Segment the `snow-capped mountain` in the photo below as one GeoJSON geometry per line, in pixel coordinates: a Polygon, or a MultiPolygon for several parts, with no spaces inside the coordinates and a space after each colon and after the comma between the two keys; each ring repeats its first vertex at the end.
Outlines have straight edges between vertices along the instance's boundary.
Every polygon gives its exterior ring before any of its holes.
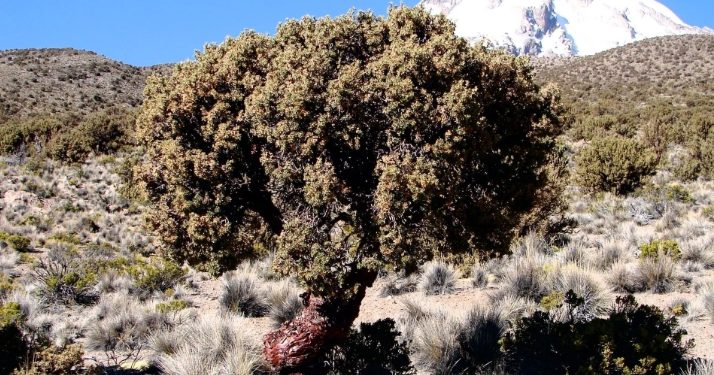
{"type": "Polygon", "coordinates": [[[547,56],[552,55],[588,55],[646,38],[668,35],[714,33],[712,29],[689,26],[668,8],[655,0],[422,0],[419,4],[432,13],[445,15],[456,23],[456,33],[475,42],[483,40],[492,45],[505,48],[515,54],[547,56]]]}

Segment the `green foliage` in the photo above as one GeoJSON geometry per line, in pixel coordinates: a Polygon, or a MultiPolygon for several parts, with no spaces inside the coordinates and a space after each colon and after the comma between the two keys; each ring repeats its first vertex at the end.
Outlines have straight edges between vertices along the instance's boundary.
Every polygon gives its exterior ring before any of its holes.
{"type": "Polygon", "coordinates": [[[0,299],[2,299],[10,293],[16,288],[16,285],[12,278],[5,274],[0,272],[0,299]]]}
{"type": "Polygon", "coordinates": [[[47,115],[15,120],[0,124],[0,153],[7,154],[20,152],[30,156],[35,156],[41,159],[48,157],[58,160],[73,162],[83,161],[91,153],[107,153],[116,151],[132,143],[129,133],[133,125],[135,116],[134,112],[116,108],[111,108],[106,110],[83,117],[73,114],[47,115]]]}
{"type": "Polygon", "coordinates": [[[629,138],[609,136],[595,139],[576,156],[576,182],[589,192],[610,192],[618,194],[624,194],[632,191],[643,183],[644,178],[654,173],[657,162],[655,155],[638,142],[629,138]]]}
{"type": "Polygon", "coordinates": [[[400,333],[396,330],[394,321],[390,319],[384,319],[371,323],[361,323],[359,330],[352,329],[345,343],[332,349],[326,360],[327,366],[326,373],[332,375],[357,375],[361,374],[380,375],[413,374],[415,373],[410,361],[407,344],[398,340],[400,333]]]}
{"type": "Polygon", "coordinates": [[[34,268],[35,275],[40,283],[39,294],[51,302],[66,304],[76,303],[83,304],[93,303],[97,297],[93,289],[98,279],[97,269],[93,259],[84,259],[77,250],[59,246],[55,246],[50,248],[47,258],[39,261],[34,268]]]}
{"type": "Polygon", "coordinates": [[[48,237],[46,240],[69,245],[80,245],[82,242],[81,238],[79,237],[77,233],[69,232],[58,232],[48,237]]]}
{"type": "Polygon", "coordinates": [[[656,239],[639,246],[640,254],[640,259],[656,259],[660,256],[667,256],[676,261],[680,259],[682,254],[678,243],[674,240],[658,240],[656,239]]]}
{"type": "Polygon", "coordinates": [[[180,311],[189,307],[191,305],[187,301],[183,300],[170,300],[172,301],[158,303],[155,307],[156,311],[163,314],[180,311]]]}
{"type": "Polygon", "coordinates": [[[559,307],[563,304],[565,297],[563,293],[556,291],[542,297],[539,303],[544,309],[549,311],[559,307]]]}
{"type": "MultiPolygon", "coordinates": [[[[513,331],[506,335],[502,343],[506,364],[515,374],[650,374],[654,375],[679,373],[685,363],[684,356],[692,344],[681,340],[687,331],[678,329],[676,317],[665,318],[661,311],[655,307],[636,304],[634,296],[619,297],[608,318],[597,318],[590,321],[578,321],[568,320],[564,322],[555,320],[546,312],[537,312],[531,317],[518,319],[513,331]]],[[[566,297],[566,302],[571,310],[577,307],[578,302],[570,292],[566,297]]]]}
{"type": "Polygon", "coordinates": [[[0,241],[4,241],[11,247],[16,250],[20,252],[25,252],[30,250],[31,240],[28,238],[22,235],[6,233],[7,232],[0,232],[0,241]]]}
{"type": "Polygon", "coordinates": [[[154,292],[164,292],[173,287],[185,278],[187,271],[178,264],[170,260],[158,257],[147,258],[139,257],[135,257],[135,263],[128,266],[125,270],[134,282],[135,287],[139,290],[142,295],[146,296],[154,292]]]}
{"type": "Polygon", "coordinates": [[[19,326],[23,318],[19,304],[12,302],[0,303],[0,373],[7,374],[20,365],[25,354],[26,350],[26,345],[21,331],[19,326]]]}
{"type": "Polygon", "coordinates": [[[78,344],[73,344],[63,347],[59,347],[52,345],[45,346],[36,350],[32,353],[32,359],[29,364],[29,368],[16,370],[12,375],[69,375],[78,373],[78,369],[82,368],[84,364],[82,347],[78,344]]]}
{"type": "Polygon", "coordinates": [[[146,157],[136,169],[135,178],[154,206],[148,222],[174,258],[220,272],[235,267],[240,260],[270,249],[276,249],[276,269],[295,276],[315,294],[341,299],[358,285],[370,284],[379,269],[412,270],[437,253],[503,253],[515,234],[537,226],[559,205],[564,169],[555,138],[562,130],[555,92],[533,84],[528,61],[499,52],[489,52],[454,35],[454,24],[419,9],[396,7],[384,19],[368,13],[353,13],[332,19],[307,18],[282,24],[274,37],[247,32],[220,45],[210,45],[192,61],[177,65],[171,77],[149,79],[137,124],[138,143],[146,148],[146,157]]]}

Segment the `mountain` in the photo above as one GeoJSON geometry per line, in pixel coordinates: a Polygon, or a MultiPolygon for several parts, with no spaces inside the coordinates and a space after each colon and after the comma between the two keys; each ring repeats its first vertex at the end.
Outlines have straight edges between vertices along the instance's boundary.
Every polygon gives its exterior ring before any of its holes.
{"type": "Polygon", "coordinates": [[[432,13],[445,15],[456,23],[456,33],[475,42],[485,40],[489,45],[504,48],[513,54],[545,56],[556,55],[561,56],[590,55],[635,41],[658,36],[690,34],[714,34],[714,30],[689,26],[668,8],[655,0],[422,0],[419,4],[432,13]]]}
{"type": "Polygon", "coordinates": [[[14,118],[40,114],[57,114],[71,112],[82,116],[114,105],[129,108],[138,106],[142,100],[142,93],[146,77],[155,72],[166,72],[169,68],[165,66],[141,68],[114,61],[93,52],[70,49],[29,49],[0,51],[0,117],[14,118]]]}

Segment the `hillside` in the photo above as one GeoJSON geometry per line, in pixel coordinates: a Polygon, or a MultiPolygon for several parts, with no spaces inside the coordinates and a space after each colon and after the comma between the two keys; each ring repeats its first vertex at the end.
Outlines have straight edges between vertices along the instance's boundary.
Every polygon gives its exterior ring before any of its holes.
{"type": "Polygon", "coordinates": [[[165,66],[141,68],[114,61],[92,52],[69,49],[26,49],[0,51],[0,117],[26,117],[27,115],[70,112],[83,115],[113,106],[130,108],[140,105],[145,78],[154,72],[168,70],[165,66]]]}
{"type": "Polygon", "coordinates": [[[714,36],[704,35],[685,35],[652,38],[602,52],[592,56],[569,58],[533,59],[538,79],[544,82],[548,81],[557,83],[569,99],[581,99],[586,102],[597,101],[609,97],[627,100],[644,101],[660,98],[708,97],[714,94],[714,36]]]}
{"type": "Polygon", "coordinates": [[[694,118],[710,118],[714,110],[714,36],[698,35],[660,37],[644,40],[587,57],[541,58],[532,59],[537,79],[540,83],[553,82],[560,87],[564,103],[573,121],[573,135],[577,138],[590,138],[594,131],[611,130],[624,135],[630,135],[642,131],[642,126],[663,121],[670,130],[668,142],[683,143],[687,125],[694,118]],[[609,129],[593,129],[598,124],[609,129]]]}

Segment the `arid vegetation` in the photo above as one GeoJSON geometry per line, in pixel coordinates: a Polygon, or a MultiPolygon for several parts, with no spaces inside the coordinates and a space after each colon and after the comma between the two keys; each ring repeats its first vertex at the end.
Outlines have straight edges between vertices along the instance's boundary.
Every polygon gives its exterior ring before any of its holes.
{"type": "Polygon", "coordinates": [[[714,144],[714,65],[714,38],[700,35],[650,39],[590,57],[535,62],[532,74],[526,60],[472,48],[452,35],[452,25],[417,11],[397,7],[387,20],[358,12],[334,19],[306,19],[284,23],[274,38],[250,33],[208,48],[195,59],[151,79],[143,98],[140,91],[148,71],[72,50],[0,51],[0,91],[0,374],[269,374],[277,368],[264,335],[290,327],[293,333],[311,327],[303,318],[325,319],[337,333],[307,350],[310,374],[714,374],[714,144]],[[560,85],[561,108],[546,81],[560,85]]]}

